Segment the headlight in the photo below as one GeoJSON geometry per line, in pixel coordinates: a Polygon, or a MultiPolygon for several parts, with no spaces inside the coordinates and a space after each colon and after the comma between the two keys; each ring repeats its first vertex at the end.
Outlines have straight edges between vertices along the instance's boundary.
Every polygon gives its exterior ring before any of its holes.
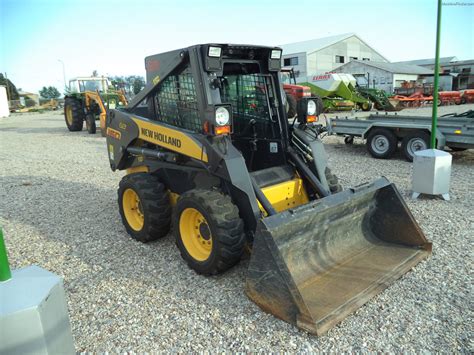
{"type": "Polygon", "coordinates": [[[307,103],[307,115],[312,116],[316,114],[316,105],[315,101],[311,100],[310,99],[307,103]]]}
{"type": "Polygon", "coordinates": [[[214,47],[210,46],[208,50],[208,56],[211,57],[220,57],[221,55],[222,48],[220,47],[214,47]]]}
{"type": "Polygon", "coordinates": [[[281,57],[282,51],[280,50],[272,50],[271,53],[271,57],[269,58],[274,59],[281,59],[281,57]]]}
{"type": "Polygon", "coordinates": [[[224,107],[218,107],[215,112],[215,118],[217,125],[221,126],[228,125],[230,120],[230,114],[228,110],[224,107]]]}

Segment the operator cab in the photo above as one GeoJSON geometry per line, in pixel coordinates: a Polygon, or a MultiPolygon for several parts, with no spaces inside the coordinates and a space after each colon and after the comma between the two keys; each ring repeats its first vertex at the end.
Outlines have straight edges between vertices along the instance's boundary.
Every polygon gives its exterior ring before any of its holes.
{"type": "Polygon", "coordinates": [[[233,128],[231,139],[235,147],[240,150],[247,164],[249,171],[254,171],[283,164],[285,160],[282,139],[282,129],[278,109],[279,101],[277,97],[273,77],[268,74],[262,74],[259,63],[245,63],[223,62],[223,75],[219,77],[220,83],[219,93],[222,103],[230,104],[232,108],[233,128]]]}
{"type": "Polygon", "coordinates": [[[107,78],[103,77],[80,77],[69,80],[69,93],[82,93],[88,91],[98,91],[102,93],[107,92],[109,87],[111,87],[111,84],[107,78]]]}

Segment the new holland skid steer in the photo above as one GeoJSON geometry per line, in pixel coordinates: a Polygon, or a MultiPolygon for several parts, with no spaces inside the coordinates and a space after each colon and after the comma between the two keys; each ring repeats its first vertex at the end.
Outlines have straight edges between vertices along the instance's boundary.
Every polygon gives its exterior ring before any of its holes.
{"type": "Polygon", "coordinates": [[[222,44],[205,44],[147,57],[145,61],[148,85],[124,108],[110,110],[106,120],[107,147],[112,170],[128,170],[118,189],[119,210],[127,232],[136,240],[146,242],[166,236],[172,226],[181,255],[188,265],[198,273],[206,275],[221,273],[238,263],[245,249],[251,251],[246,286],[246,294],[264,310],[313,334],[321,334],[380,292],[430,254],[431,246],[418,226],[395,186],[384,178],[341,191],[337,179],[329,170],[323,146],[318,138],[317,105],[312,97],[302,98],[298,103],[297,122],[289,123],[286,114],[283,89],[279,78],[281,48],[222,44]]]}

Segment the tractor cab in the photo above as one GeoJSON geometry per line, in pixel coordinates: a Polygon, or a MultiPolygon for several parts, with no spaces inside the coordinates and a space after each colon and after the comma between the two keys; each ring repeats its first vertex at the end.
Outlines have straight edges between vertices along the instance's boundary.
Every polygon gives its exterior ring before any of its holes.
{"type": "Polygon", "coordinates": [[[110,86],[112,86],[109,80],[105,77],[80,77],[69,80],[69,92],[74,93],[83,93],[87,91],[92,91],[94,92],[99,91],[100,93],[104,93],[108,91],[110,86]]]}

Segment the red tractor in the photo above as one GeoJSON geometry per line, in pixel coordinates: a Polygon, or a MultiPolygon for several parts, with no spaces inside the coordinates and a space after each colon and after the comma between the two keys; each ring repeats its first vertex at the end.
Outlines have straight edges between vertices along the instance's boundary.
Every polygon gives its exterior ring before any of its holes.
{"type": "MultiPolygon", "coordinates": [[[[310,88],[307,86],[297,85],[296,82],[294,70],[295,69],[287,67],[281,69],[281,77],[284,89],[286,96],[288,117],[291,118],[296,116],[297,110],[297,103],[303,98],[312,96],[310,88]]],[[[318,112],[323,112],[323,103],[321,98],[317,97],[318,112]]]]}

